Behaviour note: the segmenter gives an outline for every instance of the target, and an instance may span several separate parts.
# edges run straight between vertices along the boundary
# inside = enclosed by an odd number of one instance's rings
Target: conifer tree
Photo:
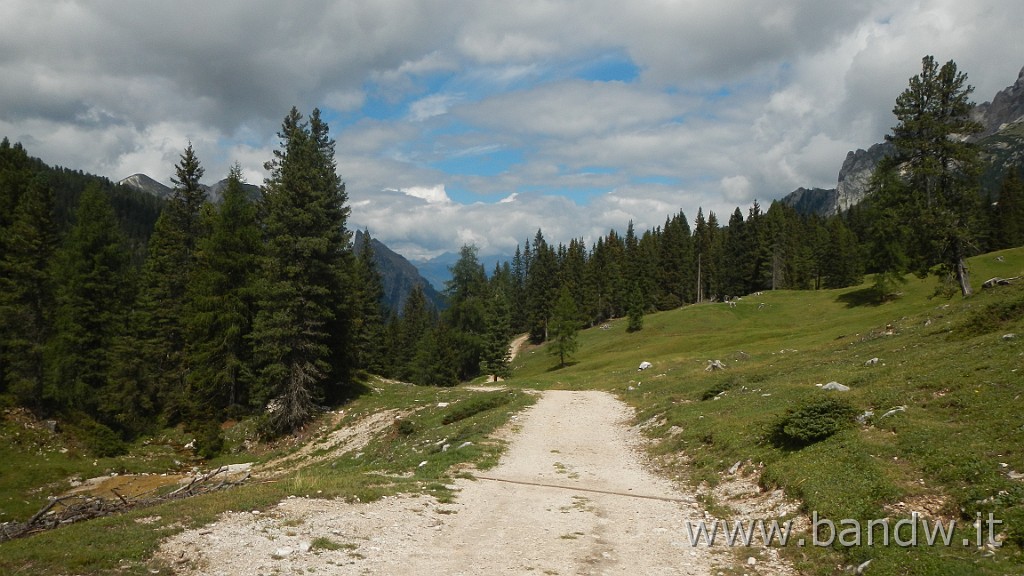
[[[869,232],[868,257],[871,269],[875,271],[873,290],[877,299],[881,301],[893,298],[898,292],[898,287],[906,282],[905,275],[910,267],[910,250],[912,233],[909,227],[905,225],[905,208],[903,201],[907,194],[906,189],[907,185],[899,175],[898,164],[893,158],[886,158],[881,161],[872,175],[869,186],[870,206],[868,210]]]
[[[53,301],[51,262],[57,243],[53,190],[37,176],[30,181],[18,200],[10,225],[0,230],[2,252],[0,256],[0,334],[3,342],[0,346],[0,391],[8,387],[25,404],[38,404],[42,398],[44,375],[43,349],[51,333]]]
[[[939,273],[953,279],[965,297],[972,293],[966,261],[975,245],[979,212],[979,153],[977,147],[963,138],[982,130],[980,125],[969,117],[974,104],[969,99],[973,89],[952,60],[940,67],[931,55],[922,59],[922,72],[910,79],[908,88],[897,97],[893,112],[899,122],[886,139],[894,144],[898,160],[907,178],[906,194],[897,199],[897,206],[915,230],[915,268],[922,275],[937,264]]]
[[[210,230],[198,241],[195,267],[187,293],[185,328],[187,342],[189,403],[194,417],[203,420],[220,420],[226,410],[247,407],[248,393],[253,377],[251,345],[248,339],[255,313],[255,285],[258,259],[262,245],[255,206],[242,186],[241,167],[236,164],[231,168],[220,206],[208,212],[207,221],[201,228]]]
[[[80,409],[92,414],[97,414],[109,424],[124,428],[126,423],[117,419],[126,406],[138,401],[138,397],[122,397],[115,393],[110,381],[115,341],[125,328],[123,319],[130,299],[129,263],[126,242],[107,197],[97,186],[89,186],[82,195],[75,215],[75,222],[55,257],[54,266],[56,301],[55,335],[47,351],[49,371],[45,392],[47,398],[62,407]]]
[[[371,237],[368,230],[364,230],[357,240],[360,244],[354,268],[355,303],[352,328],[356,362],[359,367],[375,374],[382,374],[386,371],[385,360],[385,330],[382,280],[375,263]]]
[[[485,317],[486,313],[487,279],[484,270],[477,257],[477,247],[465,244],[460,250],[460,257],[450,269],[451,279],[447,282],[445,291],[448,307],[442,314],[442,322],[446,324],[447,330],[445,336],[454,343],[454,353],[457,360],[455,368],[459,379],[468,380],[478,375],[484,344],[484,335],[487,329]]]
[[[644,305],[643,296],[638,286],[635,286],[631,293],[628,315],[628,321],[627,332],[633,332],[639,331],[643,329]]]
[[[1024,183],[1019,176],[1017,168],[1012,168],[1007,174],[1001,185],[997,202],[993,205],[992,242],[993,246],[998,249],[1015,247],[1024,245]]]
[[[558,299],[554,306],[550,328],[550,335],[549,354],[559,357],[559,367],[565,367],[567,359],[571,357],[578,349],[579,344],[577,339],[579,327],[578,314],[574,301],[567,288],[563,286],[560,291]]]
[[[334,153],[335,144],[316,109],[307,120],[293,107],[279,131],[280,147],[266,167],[271,173],[263,188],[263,224],[266,237],[258,304],[252,335],[259,371],[257,399],[268,403],[268,433],[287,433],[304,424],[313,414],[318,401],[340,397],[351,366],[351,302],[348,297],[352,271],[350,239],[346,226],[349,210],[344,185],[337,174]]]
[[[174,188],[166,207],[157,220],[153,234],[149,240],[147,257],[142,269],[140,290],[132,320],[134,345],[128,344],[125,350],[126,356],[119,364],[125,380],[139,379],[168,422],[176,422],[188,416],[188,401],[186,393],[186,375],[188,371],[185,355],[186,342],[184,324],[187,289],[191,281],[196,259],[196,249],[201,231],[201,209],[206,199],[206,189],[199,183],[204,172],[189,142],[175,167]]]
[[[393,323],[396,327],[394,339],[395,345],[389,356],[393,367],[392,372],[397,378],[407,381],[413,381],[415,374],[415,357],[422,339],[429,336],[434,329],[436,322],[434,312],[427,301],[422,285],[416,283],[407,298],[401,314]]]
[[[510,341],[512,335],[510,306],[507,298],[503,290],[498,289],[491,295],[486,312],[486,319],[487,329],[484,339],[483,353],[481,362],[483,373],[491,375],[495,378],[507,378],[511,374]]]
[[[541,230],[537,231],[533,243],[532,256],[527,272],[525,289],[526,309],[531,340],[538,342],[546,341],[549,337],[549,327],[559,287],[558,282],[557,257],[555,251],[545,240]]]

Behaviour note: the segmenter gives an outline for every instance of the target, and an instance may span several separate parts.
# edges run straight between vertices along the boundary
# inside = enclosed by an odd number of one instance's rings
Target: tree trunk
[[[969,275],[969,271],[963,257],[962,256],[957,259],[956,268],[956,277],[961,289],[962,295],[964,298],[971,296],[972,292]]]

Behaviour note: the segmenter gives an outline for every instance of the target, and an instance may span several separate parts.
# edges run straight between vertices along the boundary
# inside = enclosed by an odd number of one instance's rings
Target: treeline
[[[175,167],[174,191],[165,202],[129,191],[98,178],[48,168],[5,139],[0,149],[0,399],[47,414],[59,414],[82,433],[98,454],[122,450],[123,442],[166,426],[181,425],[196,435],[201,454],[212,455],[221,448],[220,424],[227,419],[260,414],[262,430],[273,435],[302,426],[321,404],[336,402],[352,393],[355,372],[369,363],[370,333],[382,340],[384,317],[372,287],[380,282],[368,256],[355,258],[346,224],[349,212],[344,184],[337,175],[333,141],[317,110],[306,119],[294,108],[284,120],[260,199],[253,201],[243,188],[240,168],[233,167],[221,204],[211,205],[200,182],[205,170],[189,144]]]
[[[555,245],[546,240],[541,230],[517,248],[511,261],[498,264],[488,277],[478,259],[475,246],[464,246],[444,292],[451,306],[439,315],[430,308],[422,294],[415,291],[400,314],[392,314],[386,329],[385,345],[378,357],[387,361],[373,368],[380,374],[423,384],[450,385],[484,374],[505,374],[509,368],[505,345],[513,333],[527,333],[533,342],[553,341],[554,352],[562,352],[566,334],[576,327],[595,326],[611,319],[629,317],[629,329],[642,329],[642,314],[705,301],[721,301],[761,291],[777,289],[802,290],[842,288],[862,283],[865,274],[925,272],[941,262],[940,246],[922,246],[921,236],[912,235],[914,216],[893,208],[886,195],[875,192],[864,202],[832,218],[803,214],[776,200],[765,212],[756,200],[745,214],[737,207],[723,226],[715,215],[699,209],[692,226],[683,212],[668,217],[663,225],[638,234],[630,222],[622,235],[614,229],[588,246],[582,238]],[[962,208],[972,227],[970,250],[975,254],[1024,244],[1024,187],[1018,169],[1008,172],[999,190],[989,192]],[[889,164],[882,166],[875,187],[891,175]],[[876,286],[880,300],[892,286],[885,283]]]
[[[623,234],[613,230],[589,245],[582,239],[552,245],[540,230],[488,275],[471,245],[463,247],[444,291],[447,307],[435,311],[420,289],[412,292],[402,310],[385,310],[369,234],[363,235],[361,250],[353,251],[345,186],[337,174],[335,144],[317,110],[305,118],[294,108],[282,122],[279,146],[266,166],[270,174],[256,200],[244,189],[239,167],[231,169],[221,203],[211,204],[200,181],[205,171],[189,144],[174,167],[174,190],[166,202],[79,172],[47,166],[4,138],[0,144],[0,404],[25,406],[77,426],[99,454],[122,449],[124,441],[176,424],[195,434],[201,454],[212,455],[222,447],[221,424],[228,419],[257,416],[265,434],[281,434],[303,426],[321,405],[339,402],[358,392],[359,374],[372,373],[418,384],[448,386],[486,374],[507,377],[512,334],[527,333],[534,342],[551,341],[549,348],[563,365],[575,348],[575,330],[628,315],[630,330],[642,329],[644,313],[775,289],[819,289],[852,286],[873,272],[881,298],[907,273],[939,269],[963,279],[966,255],[1024,244],[1024,189],[1019,168],[1008,173],[997,191],[978,191],[971,149],[945,135],[967,131],[954,121],[965,113],[910,106],[919,101],[949,102],[950,98],[907,98],[895,110],[901,123],[892,139],[900,156],[878,167],[868,200],[831,219],[798,213],[781,202],[735,209],[726,222],[699,209],[692,223],[682,212],[669,216],[661,226],[638,233],[630,222]],[[918,91],[937,78],[960,78],[926,59]],[[941,158],[945,153],[951,160],[915,166],[913,159]],[[967,96],[956,81],[948,92]]]

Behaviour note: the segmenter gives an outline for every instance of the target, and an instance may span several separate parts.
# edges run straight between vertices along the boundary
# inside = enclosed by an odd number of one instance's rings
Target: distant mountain
[[[134,174],[118,182],[118,184],[132,188],[138,191],[148,193],[159,198],[163,199],[171,194],[172,188],[165,185],[144,174]]]
[[[173,191],[173,188],[167,186],[144,174],[133,174],[117,183],[152,195],[165,200]],[[226,187],[228,181],[226,178],[210,186],[203,185],[211,201],[216,204],[221,201],[223,191]],[[259,186],[243,183],[243,187],[249,194],[250,198],[255,199],[259,196],[260,190]]]
[[[420,274],[432,284],[437,289],[442,290],[451,278],[450,268],[459,260],[459,253],[450,252],[446,252],[431,259],[412,261],[413,265],[418,269]]]
[[[1024,162],[1024,68],[1013,85],[997,93],[992,101],[976,106],[971,116],[984,127],[983,131],[970,139],[980,146],[985,169],[982,179],[982,191],[986,192],[996,189],[1009,169],[1020,169]],[[837,187],[833,189],[813,189],[799,188],[780,200],[800,212],[831,216],[859,203],[865,198],[872,173],[879,161],[893,153],[893,146],[887,142],[876,144],[867,149],[849,152],[839,172]]]
[[[400,313],[404,306],[408,296],[416,285],[422,286],[427,300],[438,310],[442,310],[445,306],[444,298],[419,271],[417,267],[376,239],[371,238],[370,244],[378,271],[381,275],[384,292],[384,300],[389,309]],[[353,244],[358,255],[362,245],[362,231],[356,231]]]
[[[459,261],[460,255],[454,252],[446,252],[433,258],[425,260],[413,260],[412,262],[417,268],[422,276],[431,282],[434,287],[443,291],[446,283],[452,279],[451,268]],[[479,261],[484,268],[484,272],[490,277],[496,265],[511,261],[512,255],[496,254],[484,257],[479,257]]]

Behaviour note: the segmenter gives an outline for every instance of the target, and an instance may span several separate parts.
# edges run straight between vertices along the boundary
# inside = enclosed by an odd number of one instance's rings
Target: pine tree
[[[442,314],[442,321],[447,327],[446,337],[454,343],[455,369],[459,379],[468,380],[479,374],[484,342],[483,338],[487,329],[485,316],[486,305],[487,279],[484,270],[477,257],[477,247],[465,244],[460,250],[460,256],[456,263],[450,268],[451,278],[446,284],[445,294],[448,306]]]
[[[263,188],[263,223],[266,236],[257,312],[252,335],[255,356],[259,366],[258,399],[268,403],[268,432],[287,433],[308,422],[320,400],[340,397],[351,366],[351,301],[347,298],[352,271],[350,239],[346,226],[349,210],[344,186],[335,169],[334,142],[316,109],[307,120],[293,107],[279,131],[280,147],[266,167],[271,173]]]
[[[963,138],[981,130],[981,126],[969,117],[974,104],[968,99],[973,90],[952,60],[940,68],[931,55],[922,59],[922,72],[910,79],[908,88],[898,96],[893,111],[898,123],[886,139],[895,145],[897,157],[908,181],[907,194],[897,202],[902,216],[908,216],[915,233],[915,267],[919,273],[924,273],[937,264],[939,273],[954,280],[965,298],[972,293],[966,261],[975,242],[979,212],[978,177],[980,173],[979,153],[977,147]]]
[[[128,344],[124,350],[128,356],[119,361],[123,380],[139,379],[170,424],[189,416],[186,376],[189,370],[185,357],[186,341],[184,324],[187,291],[196,262],[196,250],[201,230],[201,209],[206,199],[206,190],[199,182],[204,173],[190,142],[175,167],[174,189],[166,207],[157,220],[153,234],[149,240],[147,257],[142,269],[141,286],[132,321],[134,345]]]
[[[638,286],[635,286],[631,293],[628,317],[628,323],[627,332],[635,332],[643,329],[644,305],[643,296]]]
[[[1009,170],[1001,185],[998,200],[993,206],[992,227],[993,235],[992,244],[996,249],[1009,248],[1024,245],[1024,183],[1019,176],[1017,167]]]
[[[30,181],[18,200],[10,225],[0,230],[2,252],[0,256],[0,349],[0,393],[6,388],[14,392],[22,404],[37,404],[41,401],[44,376],[43,349],[52,332],[53,282],[51,271],[51,261],[57,246],[56,224],[54,220],[54,193],[37,175]]]
[[[578,349],[579,344],[577,339],[579,327],[578,314],[575,304],[567,288],[563,286],[554,307],[550,329],[550,335],[549,354],[559,357],[559,367],[565,367],[567,359],[571,357]]]
[[[421,340],[433,331],[436,323],[434,312],[427,301],[422,285],[416,284],[407,298],[401,314],[392,324],[396,326],[393,340],[395,344],[389,356],[392,366],[392,374],[399,379],[412,382],[415,376],[415,357]]]
[[[558,293],[558,270],[556,252],[544,239],[542,232],[538,229],[533,242],[532,257],[527,272],[525,288],[526,309],[531,340],[535,342],[543,342],[549,338],[549,330],[554,306]]]
[[[230,171],[220,206],[208,212],[208,222],[199,228],[210,230],[198,241],[195,267],[187,292],[185,315],[186,353],[190,370],[187,378],[190,408],[196,419],[217,421],[225,416],[225,410],[242,408],[248,405],[249,390],[253,377],[251,344],[248,339],[255,313],[255,278],[261,245],[256,209],[242,186],[241,168],[236,164]]]
[[[824,270],[825,280],[824,284],[825,288],[842,288],[859,284],[863,279],[864,270],[858,242],[856,236],[845,225],[842,219],[838,216],[834,216],[829,221],[827,227],[828,238],[827,243],[827,258]]]
[[[386,371],[385,357],[385,330],[382,280],[376,265],[372,243],[368,230],[364,230],[357,240],[360,244],[355,262],[354,273],[355,300],[352,330],[357,366],[374,374],[382,374]]]
[[[125,328],[124,317],[131,295],[130,290],[128,253],[125,240],[108,199],[98,186],[90,186],[81,196],[72,227],[55,257],[54,266],[56,301],[55,335],[47,350],[48,364],[50,371],[45,390],[46,398],[63,407],[80,409],[92,414],[97,414],[109,424],[125,428],[128,423],[118,420],[125,407],[139,401],[137,397],[127,398],[114,394],[110,379],[114,358],[113,349],[116,340]]]
[[[753,269],[753,262],[756,257],[755,245],[738,206],[731,216],[729,220],[722,248],[722,261],[721,265],[723,272],[722,286],[723,294],[733,297],[745,295],[750,292],[748,282],[750,278],[749,271]]]
[[[882,160],[876,168],[871,178],[869,189],[870,206],[868,210],[869,232],[868,254],[869,268],[875,272],[873,290],[877,299],[881,301],[893,298],[897,293],[898,287],[906,282],[905,275],[910,267],[910,251],[912,233],[906,222],[904,199],[907,195],[907,185],[899,175],[897,162],[891,158]]]
[[[508,378],[511,373],[511,363],[510,340],[512,335],[510,306],[504,291],[499,289],[495,291],[490,298],[486,312],[487,331],[484,337],[484,342],[481,366],[483,373],[491,375],[495,378]]]

